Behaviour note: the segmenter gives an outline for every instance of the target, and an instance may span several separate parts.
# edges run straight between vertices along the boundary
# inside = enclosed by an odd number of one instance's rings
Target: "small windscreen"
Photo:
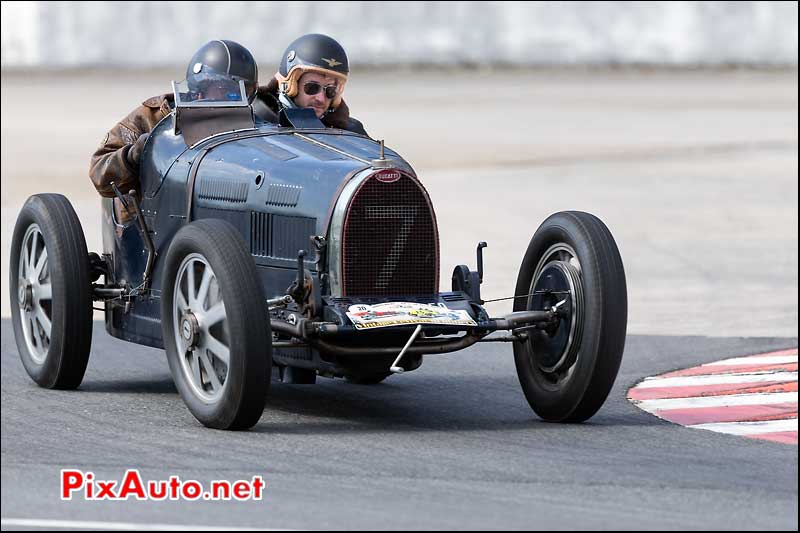
[[[231,79],[229,76],[214,74],[195,76],[191,81],[185,80],[178,82],[172,81],[176,107],[232,107],[249,106],[244,81]]]

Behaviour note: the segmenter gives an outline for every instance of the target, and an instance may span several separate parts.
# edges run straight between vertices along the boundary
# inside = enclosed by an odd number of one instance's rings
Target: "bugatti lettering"
[[[401,175],[399,172],[387,171],[377,173],[375,177],[378,181],[385,183],[392,183],[400,179]]]

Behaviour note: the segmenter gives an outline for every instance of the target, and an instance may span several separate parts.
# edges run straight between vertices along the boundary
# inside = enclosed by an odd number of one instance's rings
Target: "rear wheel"
[[[530,242],[519,273],[515,295],[532,295],[515,300],[514,311],[558,309],[558,320],[543,329],[526,329],[527,341],[514,343],[514,353],[518,376],[525,396],[534,411],[546,421],[581,422],[595,414],[607,398],[619,369],[624,348],[627,320],[627,294],[625,276],[620,254],[609,230],[596,216],[581,212],[561,212],[550,216],[538,229]]]
[[[92,304],[89,260],[84,236],[80,222],[70,203],[64,196],[56,194],[38,194],[30,197],[19,214],[12,238],[9,280],[12,320],[17,345],[21,360],[29,376],[39,385],[46,388],[73,389],[79,386],[86,370],[91,347],[92,325]]]
[[[171,372],[177,388],[188,408],[197,419],[206,426],[219,429],[246,429],[257,423],[263,411],[268,390],[271,365],[271,332],[263,289],[253,261],[241,237],[233,226],[223,220],[200,220],[184,227],[175,235],[167,254],[162,296],[162,323],[164,343]]]

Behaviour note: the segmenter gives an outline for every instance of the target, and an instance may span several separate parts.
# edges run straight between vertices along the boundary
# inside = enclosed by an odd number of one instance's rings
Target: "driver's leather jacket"
[[[139,169],[131,164],[128,160],[128,152],[140,135],[150,132],[160,120],[170,113],[173,100],[173,94],[167,94],[147,99],[127,116],[115,125],[106,135],[98,148],[91,157],[89,172],[90,177],[98,192],[105,197],[115,197],[111,183],[113,182],[120,191],[126,194],[133,188],[139,192]]]

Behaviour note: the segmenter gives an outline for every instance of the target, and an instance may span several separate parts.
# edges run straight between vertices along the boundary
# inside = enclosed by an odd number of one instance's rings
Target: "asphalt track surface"
[[[78,392],[41,390],[27,376],[19,360],[9,319],[2,320],[2,502],[4,529],[22,519],[228,527],[369,529],[477,528],[518,529],[798,529],[797,447],[690,429],[667,423],[634,407],[625,397],[626,391],[644,377],[731,356],[758,353],[796,346],[797,338],[720,338],[629,335],[622,367],[607,403],[589,423],[570,425],[543,423],[528,407],[517,380],[510,348],[506,343],[483,344],[457,354],[427,357],[421,369],[370,387],[320,377],[316,385],[274,385],[262,420],[249,432],[212,431],[200,426],[186,409],[174,388],[163,352],[112,339],[96,321],[89,368]],[[172,475],[200,481],[249,479],[260,474],[267,483],[263,500],[242,502],[115,502],[59,501],[59,471],[63,468],[94,472],[96,479],[120,480],[127,468],[138,468],[144,480],[165,480]]]

